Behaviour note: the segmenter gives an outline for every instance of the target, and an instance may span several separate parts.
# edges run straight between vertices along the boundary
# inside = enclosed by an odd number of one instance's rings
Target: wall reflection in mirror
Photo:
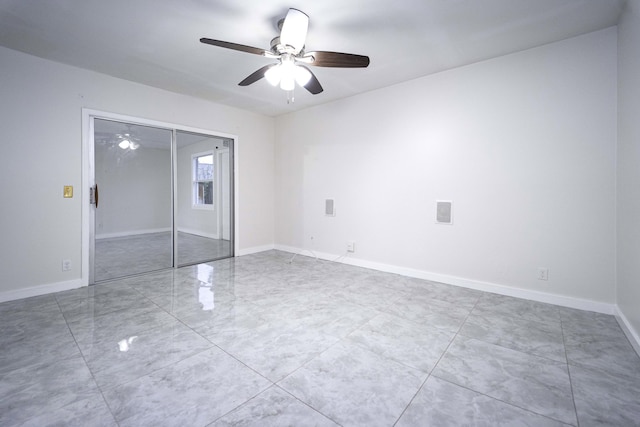
[[[164,129],[95,118],[94,123],[94,173],[99,195],[98,207],[94,209],[93,232],[93,283],[126,276],[233,256],[232,191],[233,181],[233,140],[209,135],[178,131],[174,142],[173,129]]]

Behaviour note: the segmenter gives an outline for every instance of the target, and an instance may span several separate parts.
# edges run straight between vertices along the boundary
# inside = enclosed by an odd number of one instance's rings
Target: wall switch
[[[538,280],[548,281],[548,276],[549,272],[548,268],[544,268],[540,267],[542,268],[538,268],[538,272],[537,277]]]
[[[355,242],[353,241],[348,241],[347,244],[347,252],[351,252],[351,253],[355,252]]]
[[[67,271],[71,270],[71,260],[65,259],[66,260],[62,260],[62,271]]]

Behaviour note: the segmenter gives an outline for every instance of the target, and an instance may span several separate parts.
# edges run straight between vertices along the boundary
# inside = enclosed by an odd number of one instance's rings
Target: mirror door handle
[[[96,183],[94,186],[90,188],[90,204],[94,204],[96,208],[98,207],[99,195],[98,189],[98,185]]]

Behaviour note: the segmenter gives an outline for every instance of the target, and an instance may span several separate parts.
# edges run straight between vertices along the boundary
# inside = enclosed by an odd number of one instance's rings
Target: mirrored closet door
[[[231,222],[232,214],[231,209],[232,185],[232,140],[195,133],[176,131],[177,151],[177,214],[176,218],[177,236],[177,262],[179,266],[232,256],[231,236],[232,232]]]
[[[153,271],[203,262],[233,256],[233,139],[99,118],[94,118],[92,213],[90,269],[90,284]]]

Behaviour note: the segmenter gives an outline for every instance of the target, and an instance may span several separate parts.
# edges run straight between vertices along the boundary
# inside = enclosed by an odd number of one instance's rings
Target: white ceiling
[[[626,0],[324,0],[320,1],[276,0],[0,0],[0,45],[37,56],[145,84],[272,116],[323,103],[456,67],[537,46],[615,25]],[[320,95],[312,95],[300,88],[296,88],[295,103],[287,105],[285,92],[268,84],[264,79],[248,87],[240,87],[236,84],[257,69],[274,61],[262,57],[201,44],[198,39],[206,37],[268,49],[270,40],[278,34],[275,23],[286,14],[289,7],[298,8],[311,16],[306,51],[325,50],[368,55],[372,64],[366,69],[312,68],[325,90]]]

